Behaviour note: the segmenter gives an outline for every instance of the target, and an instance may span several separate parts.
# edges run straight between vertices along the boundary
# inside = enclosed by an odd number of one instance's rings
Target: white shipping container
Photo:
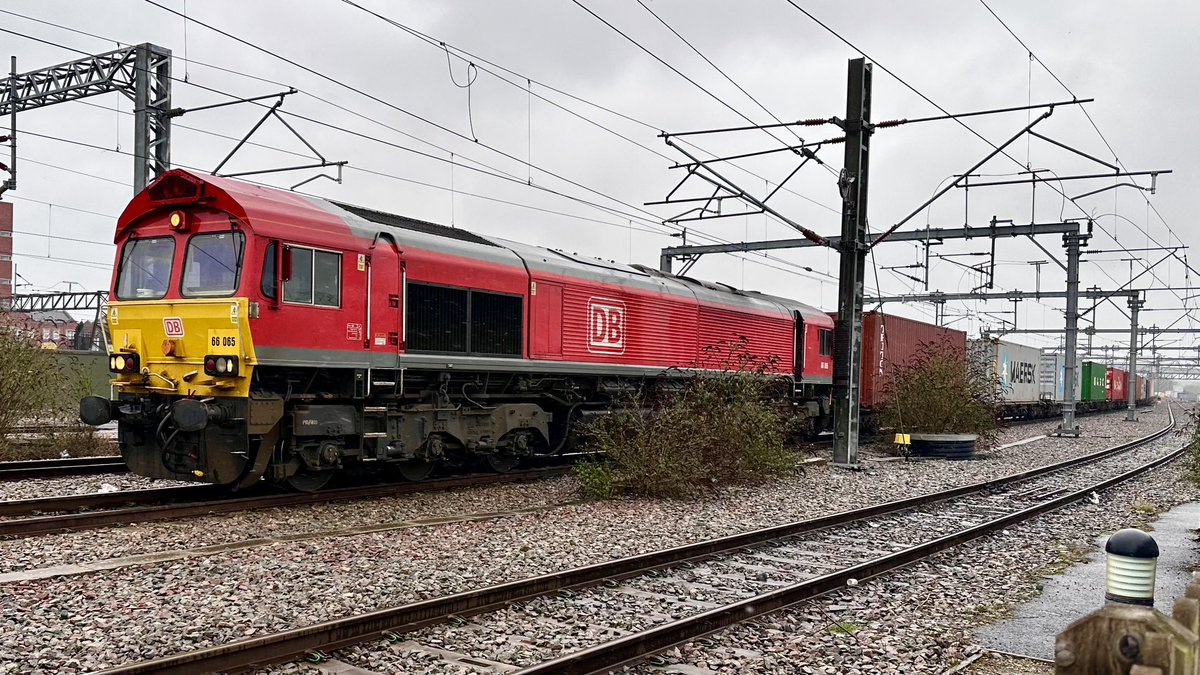
[[[1057,402],[1063,401],[1065,396],[1065,356],[1058,353],[1043,353],[1039,365],[1038,379],[1040,396],[1044,400],[1051,400]],[[1076,401],[1080,401],[1082,389],[1082,357],[1077,357],[1075,373],[1075,395]]]
[[[1041,363],[1041,352],[1039,348],[998,340],[973,340],[970,349],[973,358],[985,358],[1001,382],[1001,396],[1005,402],[1028,402],[1041,400],[1038,374]]]
[[[1057,354],[1047,354],[1043,353],[1040,359],[1038,372],[1039,398],[1043,400],[1062,400],[1063,392],[1063,358]]]

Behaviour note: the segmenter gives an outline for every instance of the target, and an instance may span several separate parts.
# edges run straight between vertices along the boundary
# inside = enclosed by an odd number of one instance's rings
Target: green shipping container
[[[1080,401],[1101,401],[1106,400],[1106,377],[1107,369],[1103,364],[1085,361],[1082,365]]]

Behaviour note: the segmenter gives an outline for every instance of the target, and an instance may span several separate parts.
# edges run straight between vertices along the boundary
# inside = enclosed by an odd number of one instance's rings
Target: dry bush
[[[1179,423],[1174,433],[1179,437],[1186,439],[1188,446],[1189,463],[1188,468],[1188,476],[1193,483],[1200,485],[1200,409],[1194,406],[1186,406],[1183,411],[1175,417]]]
[[[1001,397],[1001,381],[990,364],[983,360],[970,358],[948,340],[921,343],[908,363],[894,366],[893,378],[884,388],[884,401],[878,413],[882,424],[904,433],[978,434],[977,446],[982,449],[994,447],[997,442]]]
[[[17,443],[10,436],[22,426],[60,424],[78,421],[78,402],[87,392],[86,376],[82,369],[66,364],[55,356],[52,350],[45,350],[9,331],[0,330],[0,459],[26,459],[32,451],[27,444]],[[60,434],[54,445],[61,451],[65,441],[78,441],[74,434]],[[57,456],[57,451],[51,453],[42,441],[38,456]],[[93,444],[93,435],[86,432],[86,444]]]
[[[752,481],[790,472],[796,461],[783,447],[787,432],[787,399],[779,397],[779,379],[766,373],[775,360],[750,355],[742,341],[707,350],[702,363],[614,402],[611,412],[586,427],[585,449],[605,456],[607,461],[581,463],[575,472],[587,494],[600,498],[628,495],[675,498],[693,497],[732,483]]]

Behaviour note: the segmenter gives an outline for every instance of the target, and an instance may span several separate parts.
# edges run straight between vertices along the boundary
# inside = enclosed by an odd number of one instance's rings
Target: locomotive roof
[[[449,254],[500,262],[544,272],[584,278],[676,295],[693,296],[700,301],[787,314],[798,312],[807,321],[830,323],[824,311],[796,301],[751,291],[743,291],[724,284],[674,275],[639,265],[629,265],[517,242],[363,207],[228,178],[197,174],[176,168],[159,177],[131,201],[119,219],[117,236],[141,217],[170,203],[174,208],[178,201],[157,201],[151,196],[156,186],[165,187],[168,182],[197,186],[197,197],[193,202],[202,201],[248,222],[251,228],[260,235],[288,239],[298,238],[316,246],[344,247],[348,236],[370,241],[378,235],[380,225],[401,236],[397,242],[403,247],[413,245]]]
[[[497,246],[494,243],[472,232],[399,215],[387,213],[363,207],[348,204],[331,200],[327,201],[364,219],[382,225],[398,228],[490,246]]]

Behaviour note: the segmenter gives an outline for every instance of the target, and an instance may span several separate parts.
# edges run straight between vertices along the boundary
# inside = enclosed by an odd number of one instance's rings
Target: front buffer
[[[132,472],[145,477],[202,482],[235,487],[253,484],[261,478],[263,467],[258,466],[256,449],[262,440],[250,439],[245,420],[248,401],[237,398],[205,399],[122,393],[112,402],[99,397],[89,397],[81,401],[81,419],[88,424],[103,424],[105,414],[118,421],[118,436],[122,457]]]

